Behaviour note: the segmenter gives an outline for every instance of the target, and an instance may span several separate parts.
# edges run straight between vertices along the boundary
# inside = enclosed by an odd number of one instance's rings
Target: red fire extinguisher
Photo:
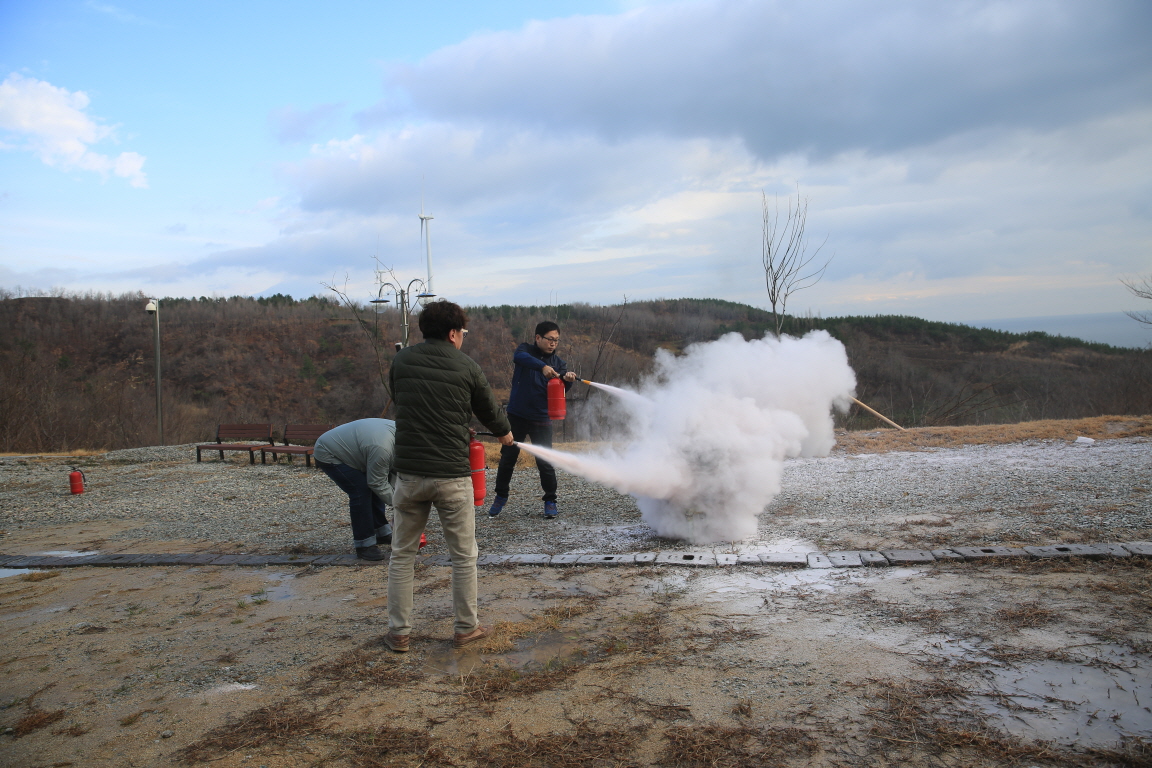
[[[70,482],[70,490],[73,495],[82,494],[84,490],[85,477],[83,472],[74,466],[72,471],[69,476]]]
[[[469,452],[469,457],[474,495],[474,506],[483,506],[486,494],[485,453],[483,444],[474,438],[470,441]]]
[[[564,420],[566,416],[566,391],[562,378],[557,377],[549,380],[547,386],[547,391],[548,411],[550,420]]]

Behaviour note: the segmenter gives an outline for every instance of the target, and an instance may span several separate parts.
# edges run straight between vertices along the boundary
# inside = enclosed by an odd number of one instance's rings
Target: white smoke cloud
[[[654,374],[639,389],[643,398],[622,396],[617,406],[628,415],[631,440],[625,447],[591,455],[577,455],[521,444],[524,449],[566,470],[636,497],[644,520],[661,536],[701,543],[738,540],[757,533],[757,517],[780,491],[785,458],[827,455],[835,444],[831,409],[845,410],[857,384],[843,345],[824,331],[813,331],[801,339],[786,337],[747,341],[735,332],[716,341],[689,346],[680,358],[660,349]]]

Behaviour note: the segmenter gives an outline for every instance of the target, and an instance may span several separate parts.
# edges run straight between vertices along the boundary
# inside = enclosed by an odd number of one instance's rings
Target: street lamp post
[[[395,295],[396,306],[400,312],[402,337],[401,348],[409,346],[410,330],[410,313],[411,307],[409,302],[413,299],[426,299],[436,297],[426,289],[424,280],[417,278],[410,281],[406,287],[400,287],[390,282],[382,282],[378,290],[377,298],[370,302],[377,306],[377,328],[378,326],[378,310],[380,304],[390,303],[389,299],[382,298],[386,288]],[[413,296],[414,285],[419,284],[421,292]]]
[[[159,299],[150,299],[145,306],[146,312],[153,316],[154,344],[154,358],[156,405],[157,431],[159,445],[165,445],[162,410],[161,367]]]

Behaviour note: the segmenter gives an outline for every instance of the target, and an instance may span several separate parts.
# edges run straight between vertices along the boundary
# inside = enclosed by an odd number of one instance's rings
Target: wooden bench
[[[201,461],[201,450],[219,451],[221,460],[224,460],[224,451],[248,451],[250,458],[250,464],[254,464],[254,452],[269,444],[274,445],[271,422],[263,424],[222,424],[218,425],[216,444],[202,444],[196,446],[197,463]],[[235,442],[225,443],[226,440],[260,441],[255,443],[249,442]]]
[[[274,463],[278,460],[278,454],[287,454],[290,462],[293,455],[305,455],[306,464],[311,467],[314,445],[303,445],[302,443],[314,443],[324,433],[334,428],[333,424],[287,424],[284,429],[283,438],[285,444],[281,445],[264,446],[260,447],[262,464],[266,462],[266,454],[272,454]]]

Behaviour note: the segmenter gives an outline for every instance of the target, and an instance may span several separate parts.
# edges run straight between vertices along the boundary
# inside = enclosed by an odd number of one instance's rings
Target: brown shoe
[[[478,626],[474,631],[464,634],[456,633],[454,636],[454,648],[461,648],[490,636],[492,631],[492,627]]]
[[[409,635],[401,636],[395,635],[390,632],[384,636],[383,641],[384,645],[394,652],[401,653],[405,653],[409,651]]]

